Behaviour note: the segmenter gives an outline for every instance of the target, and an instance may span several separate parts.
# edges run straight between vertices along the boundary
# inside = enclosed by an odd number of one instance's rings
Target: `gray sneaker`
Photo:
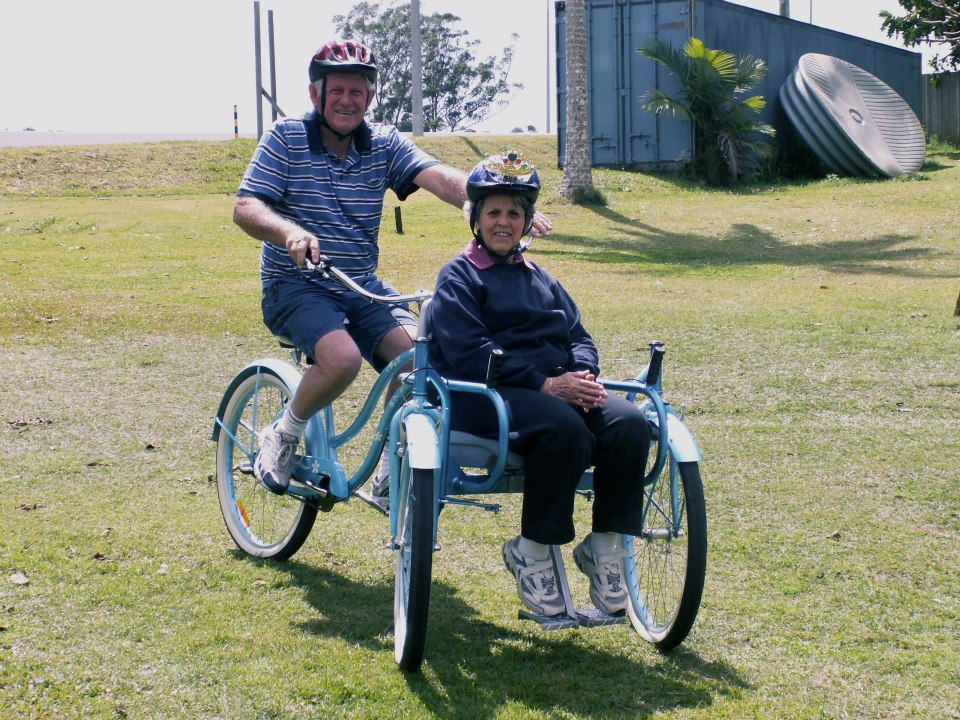
[[[374,478],[372,484],[370,497],[383,511],[389,511],[390,503],[389,491],[390,489],[390,478],[388,473],[381,469]]]
[[[611,615],[626,609],[628,603],[622,558],[626,556],[627,551],[623,549],[601,555],[595,555],[590,542],[590,534],[572,551],[577,568],[590,578],[590,596],[596,607],[602,611]]]
[[[504,543],[502,553],[505,566],[515,577],[520,598],[523,604],[535,613],[545,616],[553,616],[563,613],[565,609],[551,559],[539,560],[521,554],[518,548],[520,535]]]
[[[254,475],[267,489],[276,494],[281,495],[285,494],[289,486],[295,453],[299,441],[296,437],[279,431],[275,424],[264,431],[261,438],[261,447],[254,464]]]

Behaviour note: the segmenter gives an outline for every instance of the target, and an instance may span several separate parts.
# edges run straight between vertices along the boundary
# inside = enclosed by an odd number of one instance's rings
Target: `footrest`
[[[608,614],[597,608],[585,608],[576,610],[576,614],[580,626],[585,627],[595,627],[621,624],[625,624],[628,619],[624,610],[614,615]]]
[[[518,618],[533,621],[540,625],[543,630],[559,630],[583,627],[588,628],[625,624],[628,620],[625,611],[614,615],[608,614],[596,608],[591,607],[575,610],[573,615],[565,613],[553,616],[545,616],[523,609],[518,611]]]
[[[542,615],[526,610],[522,609],[518,611],[518,618],[533,621],[537,623],[545,630],[559,630],[575,628],[580,626],[580,620],[576,617],[564,614],[549,616]]]

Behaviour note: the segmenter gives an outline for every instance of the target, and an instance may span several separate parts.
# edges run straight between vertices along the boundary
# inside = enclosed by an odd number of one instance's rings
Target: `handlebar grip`
[[[665,354],[665,350],[664,343],[660,341],[654,341],[650,343],[650,361],[646,379],[647,386],[656,386],[660,383],[663,359]]]
[[[494,388],[498,385],[501,367],[504,357],[504,352],[500,349],[495,349],[490,352],[485,383],[488,388]]]

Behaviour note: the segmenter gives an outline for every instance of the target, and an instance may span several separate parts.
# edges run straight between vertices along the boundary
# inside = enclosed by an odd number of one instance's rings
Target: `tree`
[[[450,13],[436,13],[421,17],[421,32],[423,47],[423,85],[424,129],[432,131],[466,129],[500,111],[508,104],[511,91],[522,89],[522,84],[508,82],[515,45],[508,46],[498,55],[481,60],[475,55],[479,40],[469,40],[467,31],[457,28],[460,18]],[[371,111],[374,121],[390,123],[405,131],[412,130],[410,34],[410,11],[408,2],[382,10],[376,2],[363,1],[353,5],[347,15],[334,16],[333,21],[339,35],[359,40],[375,50],[379,69],[376,99]]]
[[[933,45],[942,44],[947,46],[947,52],[945,56],[936,55],[930,62],[931,67],[936,71],[960,69],[960,0],[898,0],[901,7],[908,12],[902,16],[896,16],[886,10],[879,13],[883,20],[882,29],[886,30],[888,37],[901,36],[905,46],[912,47],[922,44]]]
[[[741,97],[766,77],[767,69],[764,61],[748,56],[737,57],[729,53],[706,48],[698,38],[690,38],[680,52],[661,40],[637,49],[640,54],[661,64],[677,79],[680,94],[671,97],[658,89],[648,91],[641,99],[642,109],[652,113],[666,112],[691,122],[694,129],[694,169],[711,184],[719,184],[726,180],[737,181],[742,177],[751,160],[767,155],[772,150],[766,139],[775,135],[775,129],[759,120],[759,113],[767,103],[761,96]]]
[[[560,195],[577,203],[588,204],[602,202],[601,197],[593,187],[591,149],[587,96],[587,55],[585,13],[585,0],[567,0],[565,13],[566,81],[566,124],[563,175],[560,188]]]

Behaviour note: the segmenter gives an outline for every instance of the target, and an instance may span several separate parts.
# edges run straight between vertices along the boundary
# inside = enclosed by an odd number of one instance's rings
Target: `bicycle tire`
[[[318,509],[291,496],[276,495],[267,490],[253,475],[252,466],[259,448],[259,438],[263,430],[275,421],[292,397],[292,391],[281,378],[261,368],[258,372],[253,372],[239,383],[227,402],[218,439],[216,465],[217,485],[220,508],[229,534],[240,550],[252,556],[286,561],[300,549],[312,530]]]
[[[653,643],[660,652],[667,653],[685,640],[694,625],[700,606],[705,580],[707,549],[707,524],[703,488],[698,465],[694,462],[677,463],[670,456],[661,476],[645,493],[647,509],[643,536],[624,539],[628,551],[625,566],[630,601],[627,610],[633,627],[647,641]],[[673,506],[671,494],[671,473],[677,481],[677,505]]]
[[[399,513],[397,519],[394,626],[395,658],[401,669],[407,672],[417,672],[423,660],[427,628],[432,567],[434,518],[434,471],[416,468],[410,470],[404,461],[396,504],[391,506]]]

